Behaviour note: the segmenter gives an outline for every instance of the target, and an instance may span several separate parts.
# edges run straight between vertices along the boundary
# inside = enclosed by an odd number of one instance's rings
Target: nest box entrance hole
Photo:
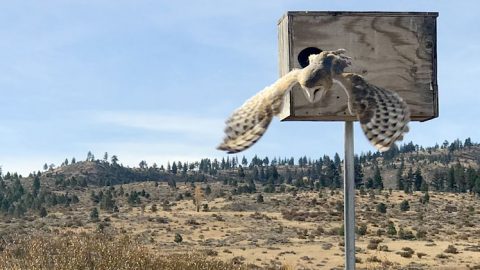
[[[297,59],[301,67],[304,68],[309,65],[309,56],[313,54],[320,54],[323,50],[320,49],[316,47],[308,47],[302,50],[301,50],[297,57]]]

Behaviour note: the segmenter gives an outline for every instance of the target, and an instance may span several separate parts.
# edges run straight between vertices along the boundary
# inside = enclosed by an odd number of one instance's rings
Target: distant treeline
[[[178,161],[168,162],[166,166],[154,164],[149,166],[146,161],[141,161],[137,167],[131,168],[120,163],[116,155],[109,157],[108,153],[104,154],[103,159],[96,159],[90,151],[85,161],[78,161],[74,158],[65,161],[59,166],[45,164],[44,171],[30,174],[23,182],[32,183],[30,188],[25,188],[20,174],[6,172],[5,176],[0,172],[0,213],[16,216],[20,216],[29,209],[36,211],[41,215],[46,215],[46,207],[76,203],[79,199],[67,192],[72,188],[85,188],[89,186],[109,187],[116,185],[144,181],[167,182],[174,189],[178,182],[190,183],[201,182],[220,181],[232,187],[232,194],[257,192],[259,184],[263,192],[281,192],[301,189],[318,190],[322,188],[336,189],[342,187],[342,161],[338,153],[331,157],[327,155],[315,159],[304,156],[299,158],[261,157],[255,156],[249,160],[245,157],[228,156],[220,160],[207,158],[194,162],[184,162]],[[467,192],[480,194],[479,145],[468,138],[463,141],[458,139],[452,142],[445,141],[443,144],[425,148],[410,142],[399,147],[395,146],[386,152],[368,152],[355,156],[355,181],[357,188],[368,189],[383,189],[385,185],[382,173],[388,170],[395,170],[394,188],[407,192],[418,191],[428,192],[429,190],[455,192]],[[111,209],[115,195],[108,192],[104,194],[94,194],[91,198],[97,198],[97,203],[103,202],[104,208]],[[130,193],[128,199],[133,205],[142,194]],[[474,162],[475,168],[461,161],[466,158]],[[50,192],[46,186],[51,186],[56,192]],[[39,185],[46,182],[49,185]],[[424,175],[428,171],[428,176]]]

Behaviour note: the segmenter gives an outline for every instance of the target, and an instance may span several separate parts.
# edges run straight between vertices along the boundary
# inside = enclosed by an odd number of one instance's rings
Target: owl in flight
[[[299,84],[307,99],[312,103],[322,99],[331,88],[334,83],[338,83],[346,92],[348,99],[348,107],[349,113],[357,117],[368,140],[381,152],[388,150],[397,140],[402,140],[405,133],[407,133],[410,116],[409,108],[402,98],[394,92],[387,90],[369,83],[362,76],[352,73],[343,73],[344,69],[351,64],[350,58],[345,55],[345,50],[341,49],[334,51],[324,51],[318,54],[309,55],[309,65],[302,69],[294,69],[249,99],[239,108],[234,112],[226,122],[225,135],[223,142],[218,146],[218,150],[223,150],[229,153],[235,153],[245,150],[258,141],[265,132],[274,116],[279,114],[283,106],[285,94],[295,85]]]

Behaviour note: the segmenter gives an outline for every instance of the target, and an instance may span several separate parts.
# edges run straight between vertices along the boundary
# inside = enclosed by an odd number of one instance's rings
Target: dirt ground
[[[171,253],[180,252],[203,251],[212,256],[226,260],[233,260],[259,266],[289,266],[294,269],[343,269],[344,252],[342,231],[343,217],[343,195],[341,191],[309,191],[294,193],[262,193],[265,202],[257,202],[258,193],[219,197],[213,195],[205,197],[201,204],[208,204],[208,210],[197,211],[191,198],[165,203],[165,199],[193,189],[188,185],[180,185],[174,194],[167,194],[169,189],[164,184],[154,188],[153,183],[143,183],[125,187],[125,191],[143,188],[152,196],[143,202],[143,207],[119,203],[119,212],[113,213],[101,211],[100,218],[103,222],[102,230],[119,234],[134,235],[154,252]],[[368,192],[362,196],[357,190],[356,203],[356,220],[358,227],[363,226],[363,232],[357,234],[356,243],[357,269],[391,269],[395,268],[424,269],[480,269],[480,200],[470,195],[431,192],[429,203],[421,204],[422,193],[407,194],[397,191]],[[91,206],[85,201],[69,211],[50,212],[48,216],[31,222],[31,227],[41,230],[47,226],[59,231],[90,231],[99,230],[99,222],[87,222]],[[394,235],[388,232],[389,223],[393,223],[396,231],[411,232],[412,237],[400,237],[398,233]],[[401,211],[399,205],[404,200],[408,200],[410,207],[409,211]],[[383,202],[387,209],[386,213],[378,213],[377,206]],[[180,243],[174,243],[174,237],[177,232],[184,240]],[[222,184],[212,186],[214,195],[222,189]],[[14,225],[10,223],[0,223],[1,229]],[[158,209],[155,213],[150,209],[154,203]]]

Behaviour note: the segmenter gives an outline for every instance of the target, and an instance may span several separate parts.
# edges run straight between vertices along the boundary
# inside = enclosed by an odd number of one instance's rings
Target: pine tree
[[[187,163],[184,163],[182,170],[182,176],[185,177],[187,175],[188,165]]]
[[[248,191],[249,193],[253,193],[256,192],[256,187],[253,179],[249,179],[251,180],[248,180]]]
[[[447,179],[447,190],[452,192],[455,191],[456,191],[455,172],[455,170],[453,166],[449,168]]]
[[[340,174],[342,172],[341,163],[341,159],[338,153],[335,153],[334,158],[334,162],[335,166]]]
[[[376,211],[380,213],[386,213],[387,211],[387,206],[383,203],[379,203],[376,208]]]
[[[175,161],[174,161],[171,168],[171,172],[174,174],[177,174],[177,166]]]
[[[207,195],[207,196],[211,194],[212,191],[210,185],[207,185],[205,189],[205,195]]]
[[[416,191],[420,191],[421,189],[422,184],[424,181],[423,176],[422,176],[420,168],[417,167],[417,168],[414,174],[414,186]]]
[[[91,212],[90,213],[90,219],[93,221],[98,221],[99,219],[99,213],[97,208],[92,208]]]
[[[444,173],[439,170],[435,170],[433,174],[433,178],[432,179],[431,184],[434,189],[438,191],[444,191],[445,187],[445,173]]]
[[[374,183],[373,178],[370,177],[368,178],[367,179],[365,186],[367,189],[371,189],[374,188]]]
[[[115,200],[113,199],[113,195],[110,189],[106,191],[102,197],[102,198],[100,202],[100,208],[105,210],[109,210],[110,211],[114,209],[115,205]]]
[[[460,192],[466,192],[466,186],[465,171],[463,166],[459,163],[458,162],[455,166],[454,173],[455,182],[457,186],[457,191]]]
[[[86,161],[93,161],[94,159],[94,157],[91,151],[88,151]]]
[[[14,216],[18,218],[23,217],[25,214],[27,210],[23,202],[24,201],[20,201],[16,206],[14,212]]]
[[[470,166],[469,166],[466,172],[466,180],[467,188],[469,192],[473,192],[473,191],[475,184],[477,176],[477,175],[476,171]]]
[[[420,188],[420,191],[424,192],[428,192],[429,190],[429,186],[427,182],[423,179],[422,180]]]
[[[257,167],[255,167],[257,166],[253,167],[252,172],[252,176],[253,180],[258,181],[260,180],[259,172]]]
[[[429,195],[428,191],[426,191],[423,196],[420,200],[420,201],[422,204],[426,204],[428,203],[430,199],[430,195]]]
[[[262,182],[266,180],[266,176],[265,171],[263,166],[262,168],[261,166],[260,171],[259,177]]]
[[[38,175],[34,177],[32,188],[32,195],[35,197],[37,197],[38,194],[40,189],[40,178]]]
[[[469,137],[467,138],[466,138],[463,145],[465,146],[463,147],[469,148],[473,146],[472,141],[471,143],[471,138]]]
[[[263,160],[263,164],[264,166],[268,166],[269,164],[269,158],[267,157],[266,156]]]
[[[39,212],[39,216],[42,217],[42,218],[47,216],[48,215],[47,211],[45,207],[41,207]]]
[[[412,167],[410,167],[405,178],[404,189],[405,193],[411,193],[412,191],[412,185],[414,181],[414,176],[413,172]]]
[[[113,165],[117,165],[118,159],[119,158],[115,155],[114,154],[111,158],[111,162]]]
[[[355,155],[354,160],[354,178],[355,186],[358,187],[363,183],[363,179],[364,175],[362,167],[362,165],[358,156],[359,155]],[[320,174],[319,172],[318,174]],[[320,169],[321,171],[321,168]]]
[[[242,159],[242,163],[240,163],[244,166],[242,167],[246,167],[248,164],[248,162],[245,156],[243,156]]]
[[[242,179],[244,179],[246,175],[242,166],[239,166],[238,172],[238,176]]]
[[[383,181],[380,171],[380,170],[378,166],[376,166],[375,169],[373,179],[373,185],[375,189],[379,189],[382,190],[384,188]]]
[[[127,201],[130,205],[137,205],[141,203],[141,198],[140,200],[139,193],[136,191],[131,191],[129,195]]]
[[[410,210],[410,206],[408,200],[403,200],[400,205],[400,210],[405,212],[406,211]]]
[[[276,166],[274,165],[270,166],[271,173],[270,174],[270,175],[273,180],[273,181],[277,181],[279,177],[279,174]]]
[[[397,185],[397,189],[400,190],[404,190],[405,181],[403,177],[404,164],[404,160],[402,156],[400,167],[399,165],[399,167],[396,174]]]
[[[477,196],[480,196],[480,175],[477,175],[475,182],[475,186],[474,186],[473,190]]]
[[[397,235],[397,231],[395,227],[395,224],[394,223],[390,221],[388,224],[387,230],[387,234],[391,236],[395,236]]]

